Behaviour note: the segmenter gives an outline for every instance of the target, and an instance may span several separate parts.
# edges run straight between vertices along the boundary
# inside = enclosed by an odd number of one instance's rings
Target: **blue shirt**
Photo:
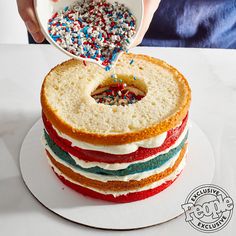
[[[149,29],[141,45],[151,46],[182,47],[200,47],[223,48],[236,48],[236,0],[162,0],[158,9],[155,14]]]

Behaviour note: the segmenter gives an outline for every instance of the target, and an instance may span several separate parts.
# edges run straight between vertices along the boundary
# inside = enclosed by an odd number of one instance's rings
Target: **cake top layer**
[[[143,55],[127,54],[123,54],[116,65],[113,71],[107,71],[94,64],[88,62],[86,66],[80,61],[74,60],[70,60],[59,65],[52,69],[46,77],[43,84],[41,94],[42,109],[49,121],[60,131],[76,139],[96,144],[112,145],[128,143],[153,137],[171,129],[180,123],[188,111],[191,98],[191,92],[188,84],[185,78],[176,70],[162,61]],[[97,103],[91,95],[96,89],[102,86],[109,86],[115,82],[120,83],[121,79],[127,86],[138,88],[145,95],[141,100],[135,103],[122,106],[112,105],[108,105],[101,103]],[[114,80],[114,74],[118,76]]]

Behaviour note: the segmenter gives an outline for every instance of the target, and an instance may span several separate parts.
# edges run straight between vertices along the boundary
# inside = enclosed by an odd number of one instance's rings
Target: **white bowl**
[[[34,5],[37,18],[41,28],[42,32],[47,40],[49,42],[56,47],[69,56],[74,58],[95,63],[103,67],[106,67],[100,64],[102,63],[100,62],[90,58],[83,58],[72,54],[58,45],[50,36],[48,30],[48,21],[52,16],[54,13],[72,4],[77,1],[83,1],[81,0],[60,0],[56,2],[54,2],[51,0],[34,0]],[[128,7],[131,13],[135,16],[136,20],[136,32],[135,34],[130,41],[129,49],[136,38],[141,28],[143,17],[143,13],[144,9],[143,4],[143,0],[107,0],[107,1],[112,3],[117,2],[121,3]],[[122,53],[122,51],[118,53],[116,58],[112,64],[113,65],[116,63],[119,57]]]

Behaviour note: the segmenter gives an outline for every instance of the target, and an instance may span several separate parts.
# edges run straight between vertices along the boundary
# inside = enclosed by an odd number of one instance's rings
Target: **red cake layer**
[[[114,163],[125,163],[132,162],[144,159],[154,155],[158,155],[158,153],[163,151],[173,145],[179,137],[183,131],[187,123],[188,117],[188,113],[179,127],[174,128],[167,132],[167,136],[163,144],[156,148],[144,148],[140,147],[137,151],[129,154],[120,154],[118,155],[101,152],[82,149],[78,147],[72,147],[72,143],[70,141],[60,137],[57,133],[53,128],[52,124],[47,120],[46,116],[42,112],[42,116],[45,128],[52,140],[63,150],[71,154],[76,157],[85,161],[95,162]]]
[[[65,179],[64,177],[60,176],[53,170],[54,172],[61,181],[66,185],[76,191],[86,196],[107,201],[121,203],[125,203],[137,201],[145,199],[159,193],[171,185],[177,178],[180,174],[173,180],[169,181],[167,181],[161,185],[155,188],[148,190],[141,191],[132,193],[128,193],[127,195],[122,195],[115,197],[111,194],[105,195],[86,188],[75,184]]]

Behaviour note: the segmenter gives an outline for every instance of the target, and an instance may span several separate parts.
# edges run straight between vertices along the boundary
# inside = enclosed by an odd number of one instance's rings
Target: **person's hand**
[[[144,2],[144,14],[143,19],[142,26],[138,35],[135,41],[132,45],[133,47],[139,45],[142,41],[149,27],[152,20],[153,16],[159,5],[161,1],[162,0],[143,0]]]
[[[44,36],[40,30],[40,28],[34,11],[33,0],[17,0],[18,10],[18,11],[26,26],[28,30],[34,39],[37,43],[41,43],[45,39]]]

